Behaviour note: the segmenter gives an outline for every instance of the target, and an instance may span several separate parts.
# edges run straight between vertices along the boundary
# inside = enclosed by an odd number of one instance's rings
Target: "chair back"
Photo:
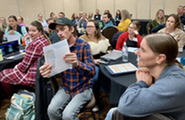
[[[122,33],[125,33],[123,32],[118,32],[114,34],[112,38],[111,45],[114,50],[116,47],[117,41],[119,37]]]
[[[102,32],[102,35],[108,39],[109,39],[110,44],[111,44],[113,35],[118,32],[118,29],[114,27],[107,27],[109,28],[105,28]]]
[[[146,26],[147,34],[151,34],[152,33],[152,29],[151,20],[149,23],[148,22]]]

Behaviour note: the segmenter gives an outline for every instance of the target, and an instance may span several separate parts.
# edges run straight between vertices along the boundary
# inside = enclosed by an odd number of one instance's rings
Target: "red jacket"
[[[117,41],[116,48],[116,50],[121,50],[123,46],[125,41],[127,40],[129,33],[127,32],[123,32],[125,33],[122,33],[119,37]],[[142,40],[142,36],[141,38],[140,34],[138,34],[136,35],[137,39],[137,47],[140,47],[140,44]]]

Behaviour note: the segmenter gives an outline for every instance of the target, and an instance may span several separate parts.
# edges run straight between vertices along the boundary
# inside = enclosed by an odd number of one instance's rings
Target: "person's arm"
[[[122,33],[119,37],[116,44],[116,50],[122,50],[123,44],[126,40],[128,36],[128,35],[125,34],[129,34],[125,32],[126,33]]]
[[[17,67],[21,72],[26,73],[27,71],[33,63],[35,63],[38,58],[39,55],[40,57],[42,53],[43,54],[42,50],[42,46],[41,46],[37,44],[38,45],[31,43],[30,43],[26,50],[25,56],[24,57],[21,63],[18,64]]]
[[[152,29],[152,33],[156,33],[157,32],[161,29],[165,27],[165,23],[163,24],[161,24],[153,28]]]
[[[178,38],[176,38],[177,40],[178,46],[179,48],[183,48],[185,45],[185,35],[184,31],[183,31],[179,33]]]
[[[8,35],[9,35],[8,26],[5,30],[5,34]]]
[[[153,28],[159,25],[160,24],[156,22],[158,21],[154,20],[151,22],[152,28]]]
[[[88,76],[93,77],[96,71],[95,68],[95,63],[90,50],[90,47],[86,42],[83,46],[82,50],[83,52],[79,54],[82,54],[82,58],[83,56],[82,60],[79,60],[78,58],[77,63],[75,66],[75,67],[80,73],[81,74],[83,75],[81,76]]]
[[[156,83],[152,85],[151,86],[152,82],[150,74],[146,72],[143,73],[139,73],[140,75],[140,77],[135,77],[137,78],[137,82],[129,86],[122,96],[121,96],[119,101],[118,110],[121,114],[132,117],[142,117],[150,115],[156,113],[169,113],[172,111],[177,109],[182,103],[180,99],[182,99],[181,96],[182,98],[181,94],[177,93],[178,86],[173,86],[174,81],[175,77],[169,76],[168,78],[168,76],[157,81],[156,82]],[[165,81],[169,81],[168,83]]]
[[[137,34],[136,35],[138,41],[137,42],[137,47],[140,47],[140,44],[142,40],[142,38],[139,33]]]
[[[83,48],[82,53],[83,59],[81,62],[78,58],[76,53],[66,53],[64,57],[63,57],[66,63],[72,64],[74,68],[75,67],[79,72],[79,74],[83,75],[81,76],[86,76],[93,77],[96,71],[95,68],[95,63],[93,58],[91,54],[89,45],[84,45]],[[50,64],[44,63],[44,65],[43,65],[39,68],[40,72],[43,77],[49,77],[51,73],[52,65]],[[79,54],[81,54],[80,52]]]
[[[24,36],[27,32],[26,28],[23,26],[21,26],[21,31],[23,35],[21,36]]]

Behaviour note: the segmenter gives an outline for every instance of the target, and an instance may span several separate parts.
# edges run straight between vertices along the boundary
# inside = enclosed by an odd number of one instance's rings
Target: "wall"
[[[101,15],[107,8],[111,12],[113,16],[115,15],[115,11],[118,9],[123,10],[121,9],[126,9],[132,14],[132,18],[135,19],[153,19],[158,9],[164,9],[166,14],[168,14],[175,13],[176,15],[177,7],[180,5],[185,5],[185,0],[0,0],[0,8],[1,8],[0,12],[0,16],[2,16],[6,18],[10,15],[14,15],[18,16],[20,15],[24,17],[24,21],[26,25],[28,25],[33,21],[37,19],[37,17],[38,13],[42,13],[45,19],[49,18],[49,16],[50,12],[54,12],[57,16],[60,11],[62,11],[65,13],[67,17],[71,18],[72,13],[76,12],[77,13],[81,12],[82,11],[89,13],[90,12],[94,12],[95,14],[95,9],[99,8]]]

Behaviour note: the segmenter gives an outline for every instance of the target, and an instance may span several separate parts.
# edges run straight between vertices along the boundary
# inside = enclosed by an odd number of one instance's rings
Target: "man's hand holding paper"
[[[77,64],[76,60],[77,58],[75,53],[70,53],[69,46],[67,42],[67,40],[63,40],[61,41],[56,43],[45,47],[43,48],[44,50],[44,55],[46,63],[52,64],[52,68],[50,72],[48,72],[48,74],[50,73],[49,77],[55,75],[64,71],[68,69],[72,69],[72,64],[76,65]],[[48,75],[44,75],[47,76],[48,78]]]

